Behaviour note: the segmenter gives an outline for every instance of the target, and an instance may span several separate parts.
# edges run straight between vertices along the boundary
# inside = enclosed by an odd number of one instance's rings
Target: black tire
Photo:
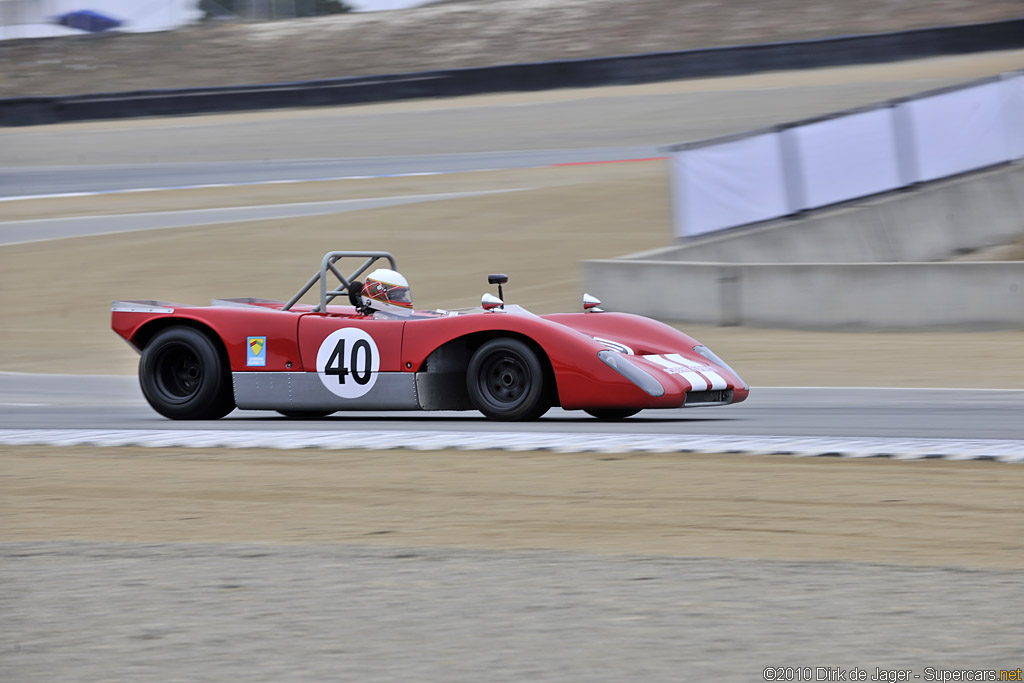
[[[235,409],[230,369],[217,344],[204,333],[190,327],[171,327],[157,333],[143,350],[139,370],[140,384],[147,401],[157,412],[171,419],[190,420],[219,419]]]
[[[467,370],[467,388],[473,405],[488,418],[504,421],[527,421],[537,419],[550,408],[545,382],[543,367],[535,352],[526,344],[515,339],[497,338],[482,345],[472,356]]]
[[[277,410],[278,413],[288,418],[307,419],[311,419],[322,418],[330,415],[336,411],[330,410]]]
[[[627,418],[639,413],[641,409],[636,409],[626,408],[622,409],[608,408],[603,408],[599,409],[585,409],[585,412],[600,420],[619,420]]]

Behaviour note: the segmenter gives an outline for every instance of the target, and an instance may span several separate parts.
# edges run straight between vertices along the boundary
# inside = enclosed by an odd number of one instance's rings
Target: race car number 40
[[[380,364],[380,354],[372,337],[362,329],[354,328],[345,328],[334,332],[327,336],[318,349],[316,365],[319,378],[326,388],[339,397],[350,399],[361,397],[370,391],[375,383]]]

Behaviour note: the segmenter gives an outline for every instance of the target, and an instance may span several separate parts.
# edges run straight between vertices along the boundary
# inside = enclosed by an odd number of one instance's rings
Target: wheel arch
[[[549,398],[553,406],[560,406],[557,378],[550,359],[544,347],[531,337],[522,333],[508,330],[483,330],[465,334],[450,340],[433,349],[427,356],[419,371],[430,371],[431,358],[438,358],[437,354],[443,353],[447,350],[457,349],[461,347],[465,349],[465,363],[461,368],[463,373],[467,372],[469,360],[478,349],[486,343],[494,339],[503,338],[508,338],[523,342],[535,352],[544,372],[545,385],[550,388]]]
[[[157,334],[166,329],[174,327],[187,327],[202,333],[213,343],[223,363],[230,370],[230,360],[226,346],[218,333],[209,325],[200,321],[187,318],[164,317],[155,319],[144,324],[132,335],[131,344],[141,352]]]

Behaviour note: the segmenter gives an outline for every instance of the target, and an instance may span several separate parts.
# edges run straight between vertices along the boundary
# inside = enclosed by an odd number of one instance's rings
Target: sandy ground
[[[850,561],[908,565],[1024,569],[1024,468],[993,463],[832,459],[725,455],[637,455],[465,452],[353,452],[95,448],[0,447],[3,495],[0,541],[69,540],[156,542],[209,542],[336,543],[483,549],[561,549],[603,554]]]
[[[561,550],[500,551],[370,545],[320,545],[75,542],[0,543],[0,584],[8,589],[0,631],[5,679],[22,683],[79,683],[83,681],[148,681],[280,683],[439,681],[458,683],[559,683],[584,680],[594,683],[707,681],[741,683],[763,680],[765,667],[786,666],[813,681],[815,667],[829,666],[832,680],[850,680],[853,667],[875,681],[897,680],[896,669],[908,680],[955,680],[935,674],[958,669],[1004,671],[1016,679],[1024,628],[1024,574],[1014,570],[912,567],[859,563],[599,555]]]
[[[172,32],[3,41],[0,45],[0,96],[63,94],[275,82],[684,49],[733,44],[778,41],[1016,18],[1024,14],[1022,0],[989,0],[983,4],[964,0],[861,0],[855,4],[838,0],[742,0],[725,4],[673,0],[479,0],[407,10],[258,23],[200,25]]]

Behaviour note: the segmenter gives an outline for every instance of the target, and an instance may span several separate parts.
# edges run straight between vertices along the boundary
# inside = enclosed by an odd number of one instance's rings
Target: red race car
[[[477,410],[495,420],[534,420],[553,406],[583,410],[600,419],[623,419],[644,409],[727,405],[745,400],[750,389],[732,368],[696,340],[662,323],[635,315],[600,311],[597,299],[584,294],[583,312],[539,315],[501,301],[506,275],[489,275],[489,283],[498,285],[498,295],[484,294],[478,309],[415,311],[406,279],[397,271],[393,256],[385,252],[328,252],[316,273],[288,302],[254,298],[214,300],[210,306],[190,306],[158,301],[113,301],[111,328],[141,353],[139,376],[144,395],[154,410],[171,419],[219,419],[235,409],[274,410],[291,417],[317,417],[344,410]],[[319,304],[302,304],[298,301],[319,283]],[[342,259],[357,268],[346,277],[339,268]],[[338,298],[348,305],[331,305]]]

